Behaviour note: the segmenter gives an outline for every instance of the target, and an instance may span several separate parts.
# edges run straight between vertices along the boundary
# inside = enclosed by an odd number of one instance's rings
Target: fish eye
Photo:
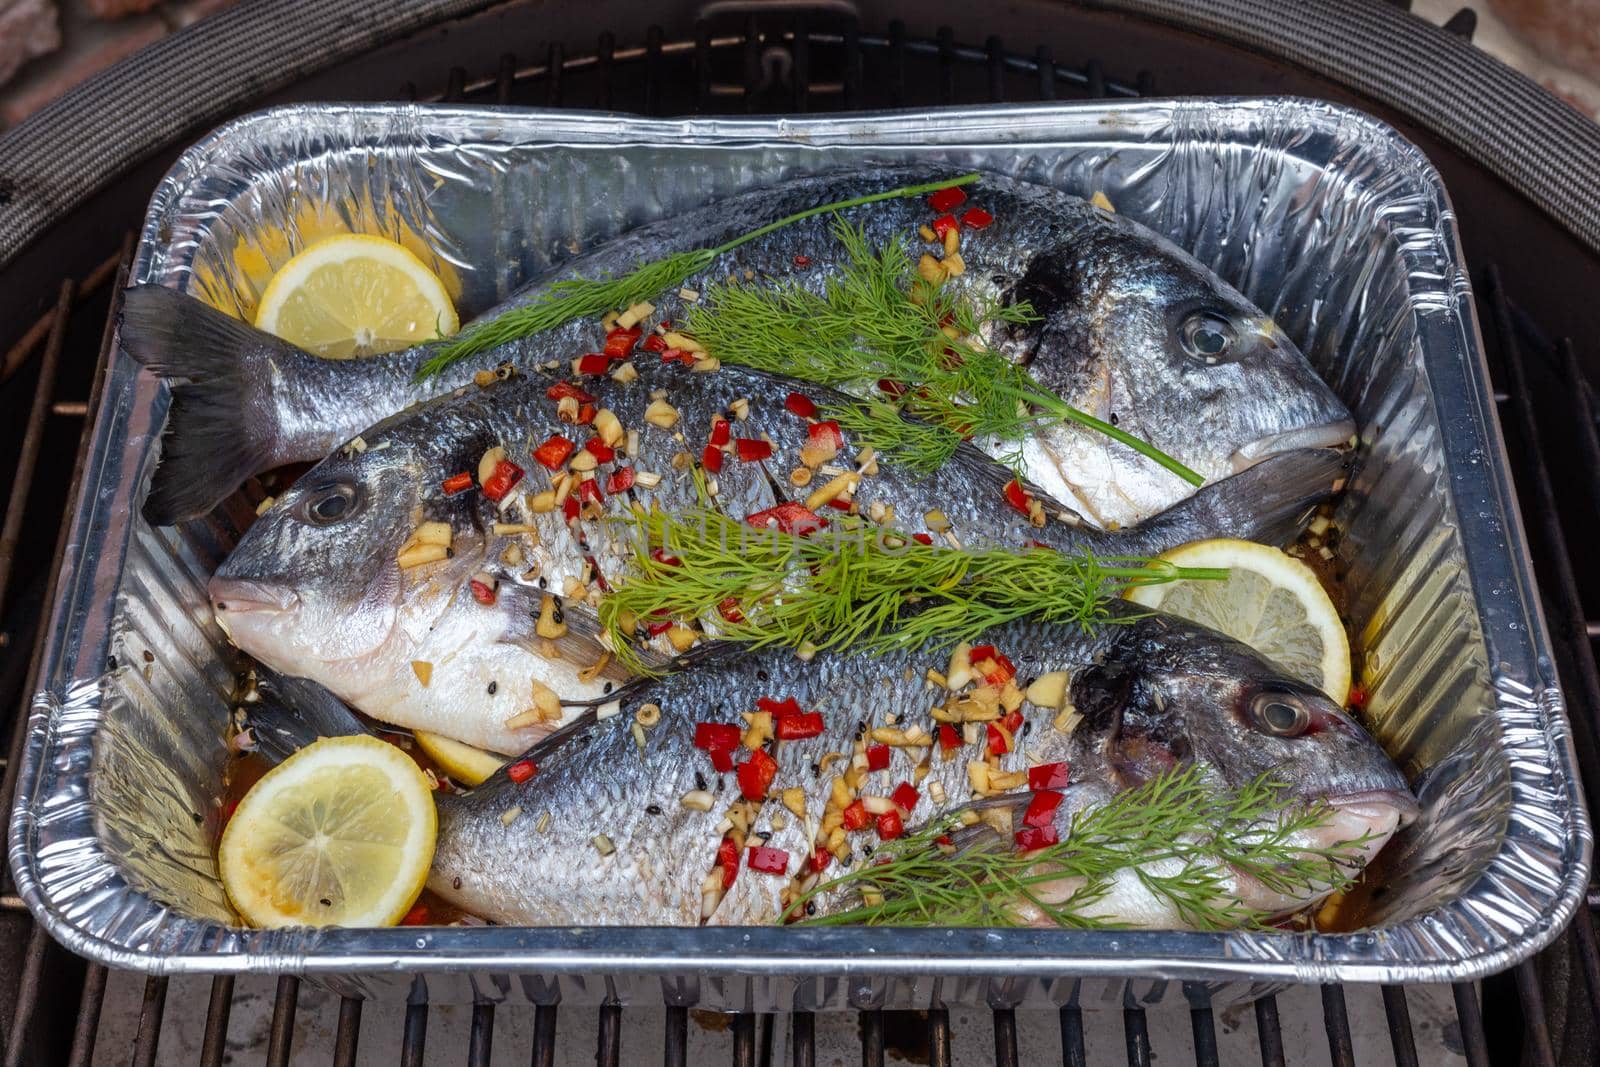
[[[342,483],[331,483],[319,487],[309,494],[301,503],[299,510],[301,519],[313,525],[324,526],[336,524],[350,517],[356,510],[358,495],[355,487]]]
[[[1188,356],[1209,365],[1220,362],[1228,357],[1235,343],[1237,335],[1231,323],[1220,312],[1201,310],[1188,314],[1179,325],[1178,334],[1179,343]]]
[[[1264,692],[1253,697],[1249,709],[1251,721],[1256,728],[1265,733],[1279,737],[1295,737],[1303,734],[1310,724],[1310,713],[1300,698],[1290,693],[1276,692]]]

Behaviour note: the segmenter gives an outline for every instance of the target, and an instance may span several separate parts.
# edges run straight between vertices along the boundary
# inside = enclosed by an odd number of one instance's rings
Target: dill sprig
[[[893,381],[905,389],[897,401],[875,400],[831,407],[826,413],[854,435],[915,468],[929,472],[943,465],[964,437],[995,437],[1017,444],[1019,450],[1007,459],[1014,467],[1020,463],[1020,442],[1036,429],[1062,420],[1080,423],[1131,448],[1194,485],[1202,485],[1205,478],[1147,442],[1071,406],[1037,382],[1023,369],[978,339],[983,328],[1027,323],[1035,317],[1027,304],[1002,305],[991,299],[974,301],[952,286],[934,286],[916,274],[906,243],[897,237],[874,251],[863,230],[839,218],[833,226],[848,263],[817,293],[796,282],[759,286],[731,284],[710,289],[704,302],[688,310],[687,330],[718,359],[860,393],[876,392],[876,381]]]
[[[597,279],[575,278],[558,281],[540,299],[469,327],[434,353],[417,372],[417,381],[426,380],[460,360],[525,337],[555,328],[575,319],[602,314],[648,300],[677,287],[709,267],[718,256],[782,228],[808,218],[886,200],[913,197],[977,181],[981,175],[972,173],[948,179],[893,189],[813,207],[769,223],[715,247],[678,252],[650,262],[641,262],[632,272],[619,276],[607,275]]]
[[[958,812],[949,813],[918,831],[879,847],[870,863],[815,886],[791,903],[785,915],[802,915],[807,901],[846,888],[865,895],[857,907],[800,921],[819,925],[856,924],[896,926],[1010,926],[1028,924],[1036,915],[1067,928],[1103,928],[1114,925],[1098,914],[1118,872],[1129,869],[1154,896],[1170,904],[1185,926],[1203,930],[1266,927],[1274,916],[1249,907],[1226,891],[1231,874],[1259,880],[1268,890],[1306,898],[1347,888],[1359,873],[1370,835],[1316,848],[1297,841],[1297,835],[1322,826],[1332,813],[1326,802],[1303,803],[1295,799],[1286,785],[1266,775],[1233,792],[1217,789],[1197,764],[1169,772],[1073,815],[1069,832],[1056,844],[1023,854],[988,828],[961,828]],[[1081,878],[1082,886],[1062,903],[1047,900],[1047,884]],[[1175,873],[1159,874],[1151,868],[1178,863]],[[953,852],[940,839],[960,842]]]
[[[933,548],[884,527],[842,522],[804,539],[753,527],[701,507],[678,514],[642,510],[614,521],[628,525],[633,559],[627,575],[601,602],[599,614],[620,662],[641,674],[648,669],[625,632],[625,620],[714,618],[719,638],[760,647],[860,648],[872,652],[918,647],[931,641],[950,646],[1022,616],[1092,627],[1111,618],[1101,599],[1124,586],[1227,577],[1226,569],[1187,568],[1147,558],[1074,555],[1047,550]],[[729,599],[738,602],[737,622],[718,609]]]

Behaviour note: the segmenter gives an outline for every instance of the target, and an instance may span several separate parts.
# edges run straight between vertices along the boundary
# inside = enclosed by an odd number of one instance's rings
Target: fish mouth
[[[1306,449],[1348,446],[1357,431],[1355,421],[1345,418],[1307,427],[1302,427],[1263,437],[1242,446],[1231,455],[1230,462],[1234,473],[1238,473],[1264,460],[1283,453]]]
[[[226,615],[259,614],[281,614],[293,609],[299,604],[299,596],[292,590],[283,586],[264,582],[216,577],[208,583],[208,595],[214,611],[220,618]]]
[[[1407,790],[1380,788],[1345,794],[1328,798],[1328,803],[1339,817],[1355,821],[1364,820],[1379,826],[1393,817],[1393,829],[1397,830],[1413,823],[1421,814],[1420,802]]]

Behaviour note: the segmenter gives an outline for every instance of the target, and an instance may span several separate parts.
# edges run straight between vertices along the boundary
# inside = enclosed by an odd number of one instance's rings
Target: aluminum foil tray
[[[1350,108],[1298,100],[1220,100],[890,112],[826,118],[647,120],[596,114],[421,106],[293,106],[225,125],[185,154],[158,187],[146,220],[132,277],[197,292],[224,307],[249,308],[265,276],[311,237],[346,228],[392,235],[429,254],[469,315],[487,309],[529,276],[627,228],[766,182],[861,161],[922,160],[1007,172],[1083,195],[1103,190],[1122,211],[1169,235],[1274,314],[1358,415],[1361,463],[1337,517],[1372,729],[1410,776],[1424,804],[1362,932],[1285,934],[966,929],[588,928],[473,927],[254,931],[237,925],[217,881],[212,848],[235,658],[209,614],[202,584],[250,516],[241,498],[180,529],[153,529],[137,517],[169,395],[120,352],[109,367],[34,698],[9,846],[21,897],[68,948],[110,965],[154,972],[305,973],[344,994],[459,1000],[667,1002],[711,1009],[926,1007],[931,1003],[1123,1005],[1183,996],[1238,1002],[1289,981],[1454,982],[1506,968],[1551,940],[1582,900],[1592,848],[1570,739],[1507,469],[1450,204],[1430,163],[1390,128]]]

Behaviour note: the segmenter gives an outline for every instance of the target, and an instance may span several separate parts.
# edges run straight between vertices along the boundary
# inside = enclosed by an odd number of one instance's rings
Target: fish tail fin
[[[141,285],[125,291],[119,331],[121,345],[135,361],[168,381],[172,394],[160,460],[142,510],[154,525],[167,525],[208,512],[248,477],[271,466],[278,426],[248,399],[251,379],[264,380],[265,363],[317,358],[296,347],[230,317],[195,298],[161,286]]]
[[[1293,539],[1309,518],[1312,509],[1341,489],[1349,473],[1350,453],[1335,449],[1298,449],[1268,458],[1235,475],[1198,489],[1193,495],[1139,524],[1140,536],[1159,550],[1187,540],[1228,537],[1281,545]]]
[[[350,710],[340,698],[322,686],[307,679],[282,676],[263,667],[257,667],[257,699],[244,704],[246,725],[254,735],[259,750],[275,762],[280,762],[321,737],[373,734],[371,728]]]

